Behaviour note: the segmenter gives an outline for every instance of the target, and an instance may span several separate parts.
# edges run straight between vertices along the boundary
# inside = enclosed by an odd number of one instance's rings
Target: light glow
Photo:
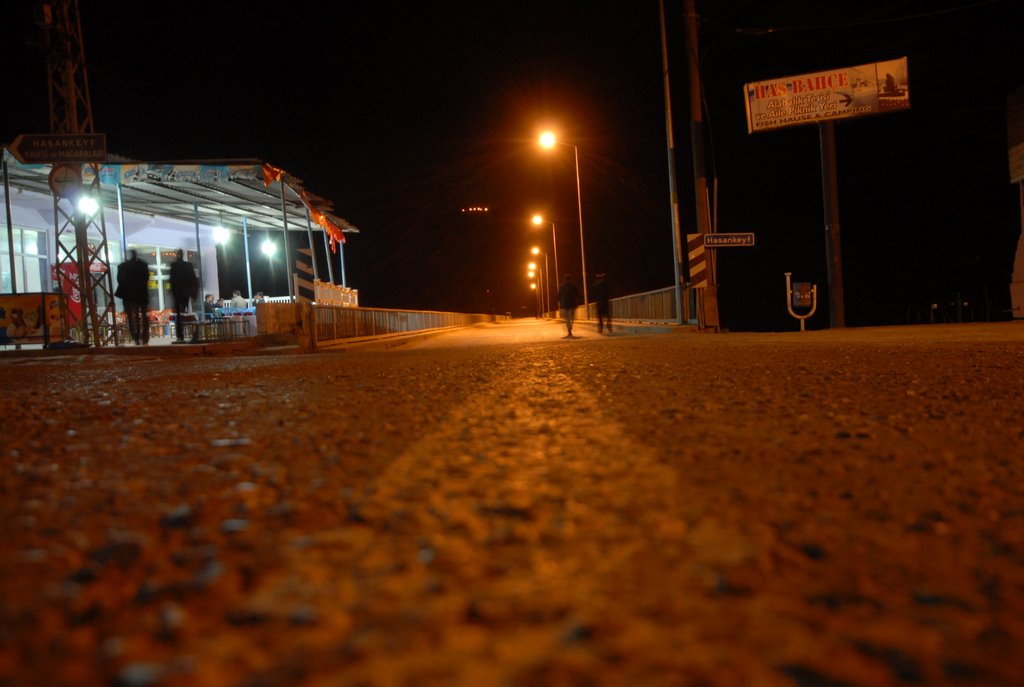
[[[539,144],[541,147],[549,149],[554,147],[557,143],[557,139],[554,133],[550,131],[541,132],[539,139]]]
[[[100,207],[96,199],[88,195],[83,195],[78,198],[77,207],[80,212],[90,217],[94,215]]]
[[[276,253],[276,243],[269,239],[267,239],[262,243],[261,248],[262,251],[266,256],[271,257]]]
[[[228,240],[230,234],[227,229],[221,226],[217,226],[213,228],[213,239],[215,243],[220,244],[225,244]]]

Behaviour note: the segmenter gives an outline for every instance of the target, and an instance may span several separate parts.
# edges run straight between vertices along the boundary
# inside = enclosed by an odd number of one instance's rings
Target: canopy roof
[[[99,172],[103,206],[108,210],[118,208],[118,187],[121,193],[121,205],[125,212],[145,216],[168,218],[188,223],[195,223],[197,206],[201,224],[238,228],[245,217],[249,229],[284,230],[285,220],[282,205],[287,209],[287,229],[306,232],[306,212],[308,208],[311,222],[322,227],[333,241],[344,241],[343,233],[358,233],[358,229],[345,220],[333,214],[333,202],[304,190],[302,181],[280,169],[256,159],[141,162],[124,159],[100,165]],[[21,164],[8,155],[9,184],[12,188],[51,196],[48,179],[53,164]],[[82,165],[83,182],[89,185],[94,177],[91,165]],[[282,203],[282,183],[284,187],[284,199]]]

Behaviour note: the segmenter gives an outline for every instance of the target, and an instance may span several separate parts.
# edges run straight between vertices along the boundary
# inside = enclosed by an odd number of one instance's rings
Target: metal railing
[[[374,308],[358,308],[316,304],[302,304],[303,311],[299,313],[300,321],[311,323],[304,337],[305,345],[312,348],[354,338],[379,336],[469,326],[481,323],[507,320],[508,316],[427,311],[412,311]]]
[[[610,299],[609,303],[611,316],[614,321],[654,323],[660,324],[677,322],[675,287],[666,288]],[[691,322],[695,320],[696,314],[692,289],[684,285],[681,289],[683,301],[683,322]],[[575,318],[584,320],[597,319],[596,303],[578,306]],[[550,317],[559,319],[560,313],[556,311],[545,314]]]

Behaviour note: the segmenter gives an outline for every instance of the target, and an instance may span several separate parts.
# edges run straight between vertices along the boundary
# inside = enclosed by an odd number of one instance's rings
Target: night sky
[[[161,3],[80,1],[95,130],[106,133],[110,152],[146,161],[258,157],[304,180],[306,189],[335,201],[335,212],[362,230],[345,245],[347,276],[364,306],[533,314],[525,270],[529,246],[550,243],[550,230],[535,231],[527,218],[537,210],[556,221],[560,272],[580,275],[575,176],[571,147],[544,153],[535,144],[542,123],[554,124],[579,149],[587,273],[608,272],[616,295],[667,287],[674,281],[658,9],[655,0],[471,2],[398,1]],[[959,293],[973,319],[1006,318],[1009,281],[1020,223],[1016,191],[1008,180],[1005,107],[1007,93],[1024,82],[1024,1],[929,0],[893,2],[698,0],[710,168],[718,179],[718,230],[755,232],[757,247],[722,250],[719,259],[721,324],[731,330],[794,329],[784,305],[784,272],[820,285],[823,304],[809,326],[828,327],[824,226],[817,128],[809,125],[748,136],[744,116],[743,83],[908,56],[912,110],[836,124],[847,325],[853,326],[927,321],[932,302],[941,318]],[[0,140],[47,129],[46,56],[24,44],[33,29],[31,2],[5,7],[2,47],[5,67]],[[694,231],[682,1],[666,7],[682,232]],[[468,206],[487,206],[486,216],[461,213]]]

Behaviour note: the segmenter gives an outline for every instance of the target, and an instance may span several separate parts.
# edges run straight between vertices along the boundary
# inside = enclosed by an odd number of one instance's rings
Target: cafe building
[[[259,285],[253,286],[253,263],[275,248],[277,262],[289,275],[287,292],[265,294],[272,300],[292,300],[296,296],[294,261],[303,254],[321,294],[320,286],[340,305],[358,306],[358,292],[347,286],[344,263],[345,236],[359,230],[333,213],[333,203],[306,190],[302,181],[263,161],[252,159],[146,162],[109,157],[106,164],[62,166],[23,163],[3,149],[3,231],[0,240],[0,294],[64,293],[71,326],[82,313],[82,299],[78,292],[77,267],[87,263],[71,261],[66,242],[75,243],[75,231],[61,226],[77,220],[95,261],[89,263],[88,271],[114,271],[132,248],[149,266],[149,309],[152,313],[173,308],[168,272],[179,248],[196,268],[203,292],[230,298],[232,290],[239,290],[250,305]],[[96,202],[89,218],[75,218],[75,196],[92,195]],[[220,294],[221,270],[232,273],[234,281],[226,294]],[[119,299],[115,311],[124,312]],[[101,302],[106,296],[94,294]]]

